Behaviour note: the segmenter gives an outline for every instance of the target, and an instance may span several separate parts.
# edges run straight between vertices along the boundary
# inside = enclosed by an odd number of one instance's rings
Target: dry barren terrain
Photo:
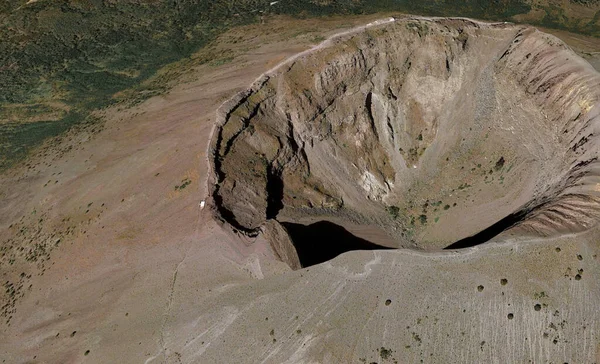
[[[547,190],[538,186],[566,180],[569,165],[586,153],[565,156],[576,133],[562,141],[553,130],[544,130],[545,117],[529,108],[514,84],[497,95],[478,94],[491,104],[507,98],[522,130],[512,130],[510,122],[495,129],[501,138],[518,138],[489,148],[481,138],[483,159],[449,176],[427,172],[427,186],[411,191],[419,202],[449,179],[482,188],[471,195],[478,201],[456,207],[449,197],[429,199],[439,204],[439,217],[427,215],[428,223],[440,222],[440,230],[420,223],[422,203],[415,208],[417,228],[410,239],[395,239],[393,215],[411,207],[402,206],[404,190],[393,190],[392,210],[384,208],[378,188],[366,203],[354,191],[347,194],[354,211],[330,217],[355,233],[368,223],[365,238],[379,237],[385,246],[425,246],[430,252],[406,249],[349,252],[323,264],[293,271],[273,246],[272,237],[264,229],[253,235],[219,217],[214,200],[210,142],[219,106],[286,59],[315,46],[328,37],[395,14],[304,20],[270,17],[264,23],[233,28],[190,59],[158,71],[170,91],[132,107],[116,106],[98,113],[104,127],[85,130],[40,148],[27,163],[0,176],[1,293],[0,359],[7,363],[369,363],[556,362],[587,363],[600,362],[600,301],[597,217],[585,214],[572,226],[566,223],[546,234],[537,224],[542,217],[513,234],[499,235],[493,243],[456,251],[439,251],[448,243],[469,236],[528,201],[542,201]],[[575,55],[560,40],[542,35],[532,28],[499,24],[501,36],[485,28],[470,34],[476,51],[491,62],[512,46],[515,36],[526,28],[522,42],[552,39],[564,51],[555,57]],[[557,35],[597,67],[600,41],[561,31]],[[426,168],[422,158],[438,158],[443,145],[434,153],[417,151],[407,169],[397,173],[379,165],[380,175],[366,180],[372,185],[389,175],[398,178]],[[486,181],[517,160],[525,161],[514,166],[518,185],[505,176],[500,196],[490,197]],[[538,142],[546,137],[554,142],[536,156],[513,148],[515,144]],[[416,72],[447,72],[446,60],[437,68],[438,54],[420,62]],[[334,199],[298,193],[299,199],[314,206],[337,206]],[[409,129],[413,149],[434,141],[435,135]],[[504,70],[519,72],[518,57],[529,58],[517,44]],[[598,113],[597,98],[579,106],[590,118]],[[593,81],[599,77],[588,64],[574,58],[576,72],[584,69]],[[379,219],[358,218],[356,211],[365,206],[381,215]],[[267,219],[248,214],[246,230],[258,228]],[[465,63],[464,72],[483,72],[482,62]],[[564,111],[576,119],[575,111],[552,104],[551,118]],[[599,193],[597,180],[585,180],[587,194]],[[540,195],[510,189],[516,186],[535,186]],[[243,157],[230,165],[231,171],[246,171]],[[497,83],[520,83],[499,72]],[[430,47],[443,47],[443,38],[432,38]],[[341,132],[347,139],[361,130],[348,129]],[[396,161],[412,158],[397,149]],[[375,153],[365,167],[382,162]],[[229,195],[232,206],[245,195]],[[453,107],[470,106],[467,96]],[[509,195],[507,206],[492,202]],[[300,214],[289,213],[289,219],[307,218]],[[466,80],[466,90],[473,89],[474,81]],[[349,97],[347,105],[364,104]],[[597,119],[588,131],[597,133]],[[355,143],[348,155],[359,154]],[[264,139],[254,146],[268,147]],[[477,205],[488,197],[491,204]],[[361,176],[351,179],[360,185]],[[414,84],[415,90],[428,84]]]

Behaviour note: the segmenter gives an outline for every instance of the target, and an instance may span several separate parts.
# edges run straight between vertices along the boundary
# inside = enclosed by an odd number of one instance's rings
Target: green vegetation
[[[393,351],[390,349],[386,349],[385,347],[381,347],[380,350],[380,355],[382,359],[386,360],[390,358],[392,354]]]
[[[140,84],[154,75],[157,70],[168,64],[189,56],[229,27],[255,21],[259,15],[251,12],[256,8],[268,6],[268,1],[249,0],[229,1],[149,1],[129,2],[90,0],[39,1],[26,4],[20,0],[9,0],[0,5],[0,104],[0,170],[25,157],[30,149],[49,137],[59,135],[77,124],[84,122],[92,110],[99,109],[120,101],[115,95],[120,91],[135,88],[134,103],[166,91],[160,87],[145,87]],[[229,62],[233,58],[227,57],[207,61],[216,66]]]
[[[174,189],[177,191],[178,190],[182,190],[186,188],[192,182],[189,178],[185,178],[181,183],[180,185],[176,185]]]
[[[504,167],[505,161],[504,157],[500,157],[500,158],[496,163],[494,167],[495,170],[498,171],[502,169]]]
[[[426,24],[414,23],[409,23],[406,25],[407,29],[414,31],[421,37],[426,36],[429,32],[429,28]],[[418,138],[416,139],[420,141],[423,140],[422,134],[419,134]]]
[[[90,118],[90,112],[124,100],[135,103],[165,92],[168,88],[166,81],[174,75],[167,73],[157,75],[157,71],[172,63],[183,60],[214,40],[220,34],[233,26],[255,22],[274,14],[284,14],[301,18],[342,14],[360,14],[380,12],[397,12],[439,16],[459,16],[493,20],[513,20],[513,16],[527,13],[532,9],[527,0],[369,0],[343,0],[335,1],[287,0],[271,5],[269,0],[182,0],[178,1],[154,0],[123,1],[107,0],[68,0],[48,1],[6,0],[0,3],[0,153],[0,171],[25,158],[29,151],[49,137],[56,136],[83,122],[93,123],[99,120]],[[570,4],[552,5],[545,1],[535,3],[536,10],[543,10],[543,15],[528,22],[600,37],[600,6],[593,0],[573,0]],[[588,7],[589,19],[568,18],[565,6]],[[218,54],[200,61],[215,67],[228,63],[233,59],[231,54]],[[410,153],[415,160],[424,150],[414,149]],[[420,34],[429,31],[424,27],[416,27]],[[144,83],[152,77],[156,78],[156,82]],[[315,42],[321,41],[323,37],[315,36]]]
[[[386,0],[348,0],[328,1],[290,0],[282,3],[275,7],[278,12],[304,17],[318,15],[351,14],[359,14],[380,11],[395,11],[418,14],[441,16],[464,16],[485,19],[506,19],[518,14],[527,13],[531,7],[523,0],[505,0],[501,1],[495,0],[427,0],[423,1],[401,0],[390,1]]]
[[[224,57],[226,58],[217,59],[210,62],[209,63],[210,66],[215,67],[217,67],[226,64],[230,62],[235,58],[231,57]]]
[[[458,190],[463,190],[467,188],[472,187],[470,184],[464,183],[465,184],[461,184],[458,188]]]
[[[386,209],[389,214],[393,219],[397,219],[399,216],[400,208],[397,206],[387,206]]]

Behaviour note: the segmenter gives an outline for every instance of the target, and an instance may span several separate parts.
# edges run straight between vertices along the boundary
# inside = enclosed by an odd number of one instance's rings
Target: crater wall
[[[359,31],[332,38],[311,51],[286,62],[222,106],[211,146],[213,174],[211,189],[218,217],[239,231],[253,235],[269,220],[310,222],[329,219],[378,228],[392,241],[386,245],[436,250],[476,234],[512,215],[519,217],[497,231],[505,236],[552,235],[585,230],[598,222],[600,183],[598,176],[598,106],[600,77],[590,66],[556,38],[529,27],[503,23],[487,24],[464,19],[429,19],[412,18],[375,23]]]

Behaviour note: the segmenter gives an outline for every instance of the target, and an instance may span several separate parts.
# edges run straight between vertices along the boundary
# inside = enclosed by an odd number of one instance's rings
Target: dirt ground
[[[197,306],[226,304],[216,299],[222,295],[243,300],[232,293],[242,286],[289,270],[284,264],[276,261],[264,241],[245,241],[219,226],[201,206],[207,195],[207,173],[206,152],[216,110],[221,103],[281,61],[316,44],[328,36],[388,15],[378,14],[372,16],[300,20],[277,18],[258,24],[232,30],[220,37],[215,45],[200,52],[173,83],[173,90],[131,108],[115,108],[101,112],[106,121],[102,131],[88,139],[86,134],[68,142],[56,154],[54,147],[43,150],[25,165],[0,177],[0,236],[3,240],[0,273],[5,292],[1,299],[0,359],[7,363],[113,363],[204,362],[196,356],[183,357],[174,347],[195,339],[181,334],[204,318]],[[600,41],[562,32],[554,32],[570,45],[587,54],[598,70]],[[234,57],[220,64],[200,63],[204,52],[222,52]],[[225,331],[230,316],[226,314],[206,329],[210,335]],[[199,348],[195,354],[201,355],[206,349]],[[264,362],[277,362],[267,356]]]
[[[230,31],[204,52],[234,51],[234,59],[222,65],[203,64],[184,70],[171,91],[130,109],[115,108],[101,112],[106,120],[104,130],[89,140],[81,136],[73,149],[48,147],[30,160],[29,165],[11,171],[1,178],[4,203],[0,208],[0,236],[7,239],[3,258],[14,255],[14,262],[4,258],[0,272],[4,281],[20,288],[14,295],[3,297],[2,305],[11,305],[2,321],[0,359],[10,362],[40,362],[73,363],[82,361],[86,350],[91,350],[86,360],[94,362],[116,362],[94,352],[114,353],[114,359],[126,357],[133,362],[161,354],[159,331],[165,320],[190,307],[169,307],[173,294],[193,295],[197,299],[231,285],[287,269],[258,244],[248,247],[226,244],[233,240],[199,206],[207,194],[206,185],[207,172],[206,151],[216,109],[225,100],[281,61],[320,42],[325,37],[378,16],[304,21],[282,18]],[[60,235],[60,242],[44,248],[47,259],[26,260],[20,247],[29,250],[33,238],[46,240]],[[177,270],[183,267],[195,270],[196,292],[177,293]],[[202,59],[202,50],[196,57]]]

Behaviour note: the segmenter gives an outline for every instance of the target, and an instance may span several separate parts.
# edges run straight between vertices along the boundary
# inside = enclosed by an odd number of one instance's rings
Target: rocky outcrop
[[[295,247],[286,230],[280,223],[273,219],[269,219],[263,226],[262,229],[263,235],[270,245],[274,253],[279,260],[287,264],[291,269],[296,270],[302,268],[302,266]]]

